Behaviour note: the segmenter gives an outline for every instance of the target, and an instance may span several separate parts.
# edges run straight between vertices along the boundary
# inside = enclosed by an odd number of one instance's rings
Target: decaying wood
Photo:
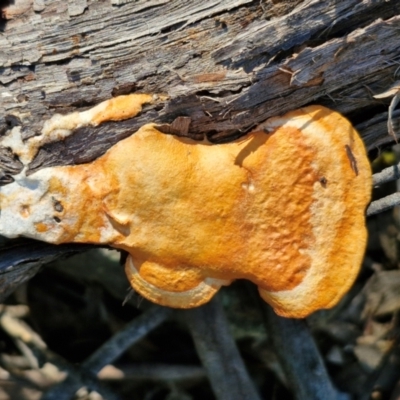
[[[190,310],[179,310],[176,314],[181,316],[187,324],[189,328],[199,356],[205,368],[217,400],[223,400],[227,399],[234,400],[260,400],[260,397],[248,373],[234,341],[229,331],[229,326],[221,304],[220,304],[217,296],[202,307],[198,307]]]
[[[271,337],[270,339],[294,393],[296,393],[296,399],[301,400],[334,400],[338,398],[337,394],[334,389],[320,354],[305,320],[291,320],[277,316],[267,304],[261,304],[267,329]]]
[[[89,245],[64,245],[56,246],[25,239],[15,242],[11,242],[0,249],[0,301],[2,301],[20,285],[24,282],[28,280],[37,273],[41,266],[54,260],[62,256],[67,256],[75,254],[79,252],[87,250],[93,247]]]
[[[65,113],[86,108],[116,94],[138,92],[165,94],[169,98],[161,105],[147,106],[140,117],[117,123],[109,122],[97,127],[79,129],[74,136],[64,141],[44,146],[30,167],[33,171],[45,166],[88,162],[96,158],[116,142],[131,134],[144,122],[171,123],[178,117],[190,117],[189,134],[198,140],[205,135],[213,142],[230,140],[243,134],[256,124],[270,117],[310,103],[320,103],[363,121],[385,109],[384,102],[371,97],[391,86],[398,68],[400,49],[399,12],[395,1],[347,0],[282,2],[279,7],[270,2],[243,0],[214,0],[195,2],[156,0],[148,1],[53,2],[44,4],[27,0],[17,0],[11,13],[6,6],[2,12],[6,19],[0,41],[0,115],[4,118],[17,117],[25,138],[40,132],[44,121],[56,112]],[[370,146],[379,145],[381,138],[368,138]]]

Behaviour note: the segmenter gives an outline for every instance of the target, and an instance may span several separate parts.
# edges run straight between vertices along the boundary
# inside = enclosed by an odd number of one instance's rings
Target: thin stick
[[[75,398],[75,394],[80,388],[84,387],[88,389],[88,391],[95,391],[101,395],[103,399],[112,400],[121,400],[120,396],[113,392],[95,378],[88,376],[81,376],[79,370],[74,370],[68,369],[68,376],[66,380],[54,386],[44,393],[40,400],[69,400]]]
[[[399,92],[397,92],[394,97],[393,97],[389,107],[388,116],[388,122],[387,122],[389,134],[393,137],[396,143],[398,143],[398,142],[394,128],[393,123],[393,112],[400,100]]]
[[[229,330],[228,322],[225,315],[222,307],[216,297],[213,300],[201,307],[189,310],[184,310],[177,312],[183,316],[190,330],[199,356],[206,371],[215,395],[218,400],[261,400],[248,373],[234,341]]]
[[[120,365],[111,369],[104,369],[99,373],[98,377],[103,381],[136,380],[135,382],[143,380],[149,381],[174,382],[184,383],[182,382],[204,381],[207,377],[203,367],[195,365],[183,365],[156,363],[142,363],[138,364]]]
[[[371,203],[367,210],[367,216],[371,216],[388,210],[398,205],[400,205],[400,192],[397,192],[382,198]]]
[[[65,381],[49,389],[41,400],[67,400],[71,399],[80,387],[85,386],[92,388],[94,384],[99,384],[95,378],[98,372],[106,365],[114,361],[129,347],[144,337],[163,322],[171,315],[172,311],[168,308],[158,307],[154,306],[131,322],[121,331],[114,335],[111,339],[106,342],[87,359],[82,364],[80,369],[69,375]]]
[[[98,349],[82,364],[82,368],[89,373],[95,375],[105,366],[111,363],[121,356],[129,347],[147,335],[151,331],[162,323],[172,314],[172,310],[165,307],[155,306],[132,321],[121,331],[115,334],[111,339],[106,342]]]
[[[284,318],[280,317],[273,312],[272,308],[265,303],[262,303],[262,308],[268,332],[271,336],[271,341],[291,388],[293,393],[297,400],[336,400],[336,394],[326,370],[320,354],[310,333],[305,320],[297,320]]]
[[[373,175],[373,186],[376,187],[385,183],[399,179],[400,179],[400,163],[397,164],[384,169],[380,172]]]

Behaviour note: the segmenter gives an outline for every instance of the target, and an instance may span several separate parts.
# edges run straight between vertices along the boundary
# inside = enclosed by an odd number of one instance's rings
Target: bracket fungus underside
[[[359,270],[366,244],[365,210],[371,195],[371,171],[363,143],[350,123],[338,113],[320,106],[310,106],[268,120],[246,136],[231,143],[214,145],[162,133],[152,124],[145,125],[129,137],[117,143],[102,156],[88,164],[44,168],[30,175],[25,174],[29,164],[44,143],[65,138],[83,125],[97,125],[105,121],[131,118],[140,112],[142,104],[160,101],[156,95],[127,95],[106,101],[87,111],[62,116],[55,115],[45,123],[41,135],[22,142],[18,126],[2,139],[0,146],[11,148],[25,166],[21,173],[12,177],[15,181],[0,187],[0,234],[9,237],[26,236],[56,244],[68,242],[105,244],[129,252],[125,268],[129,281],[135,290],[153,302],[171,307],[186,308],[198,306],[210,300],[222,285],[229,285],[234,279],[247,279],[256,284],[262,297],[282,316],[302,318],[319,309],[333,307],[353,283]]]

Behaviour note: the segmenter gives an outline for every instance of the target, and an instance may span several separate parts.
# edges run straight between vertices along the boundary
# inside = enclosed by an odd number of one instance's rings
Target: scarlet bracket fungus
[[[110,148],[106,154],[89,164],[46,168],[26,177],[24,170],[13,182],[1,188],[0,234],[10,237],[23,235],[53,243],[77,242],[106,244],[129,252],[125,270],[132,287],[146,298],[158,304],[180,308],[196,307],[210,300],[222,285],[229,285],[234,279],[247,279],[256,284],[262,297],[282,316],[298,318],[306,316],[316,310],[334,306],[351,286],[360,268],[367,237],[364,214],[371,193],[371,171],[363,143],[350,123],[338,113],[320,106],[311,106],[268,120],[246,136],[231,143],[216,145],[160,133],[152,124],[143,126],[131,136]],[[132,117],[139,112],[143,103],[157,101],[146,95],[129,95],[104,102],[90,110],[65,116],[54,116],[46,122],[41,136],[30,139],[24,147],[16,131],[3,140],[18,154],[26,165],[43,143],[71,134],[79,126]]]

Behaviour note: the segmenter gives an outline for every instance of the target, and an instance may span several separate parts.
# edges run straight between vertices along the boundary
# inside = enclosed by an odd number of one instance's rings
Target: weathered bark
[[[37,273],[42,265],[51,262],[60,257],[72,255],[92,248],[93,246],[87,245],[65,244],[67,245],[56,246],[29,240],[20,240],[15,243],[12,242],[0,249],[0,302],[9,295],[20,285],[28,280]]]
[[[340,111],[361,123],[385,110],[383,103],[371,97],[392,85],[397,69],[400,50],[399,15],[399,1],[370,0],[325,1],[265,2],[245,0],[214,0],[195,2],[156,0],[150,1],[53,1],[49,4],[30,0],[17,0],[13,6],[2,10],[6,20],[0,40],[0,114],[3,119],[3,132],[11,124],[20,123],[25,137],[33,135],[41,130],[44,121],[54,113],[64,113],[84,109],[116,94],[136,92],[165,94],[169,97],[162,106],[147,106],[140,116],[129,121],[105,123],[96,128],[82,128],[65,141],[46,145],[32,162],[31,169],[36,170],[45,166],[87,162],[96,158],[116,142],[131,134],[145,122],[171,123],[178,116],[190,116],[190,136],[200,139],[205,135],[213,142],[226,141],[244,134],[253,126],[267,118],[310,103],[319,103]],[[382,144],[382,135],[369,126],[367,135],[369,148]]]

